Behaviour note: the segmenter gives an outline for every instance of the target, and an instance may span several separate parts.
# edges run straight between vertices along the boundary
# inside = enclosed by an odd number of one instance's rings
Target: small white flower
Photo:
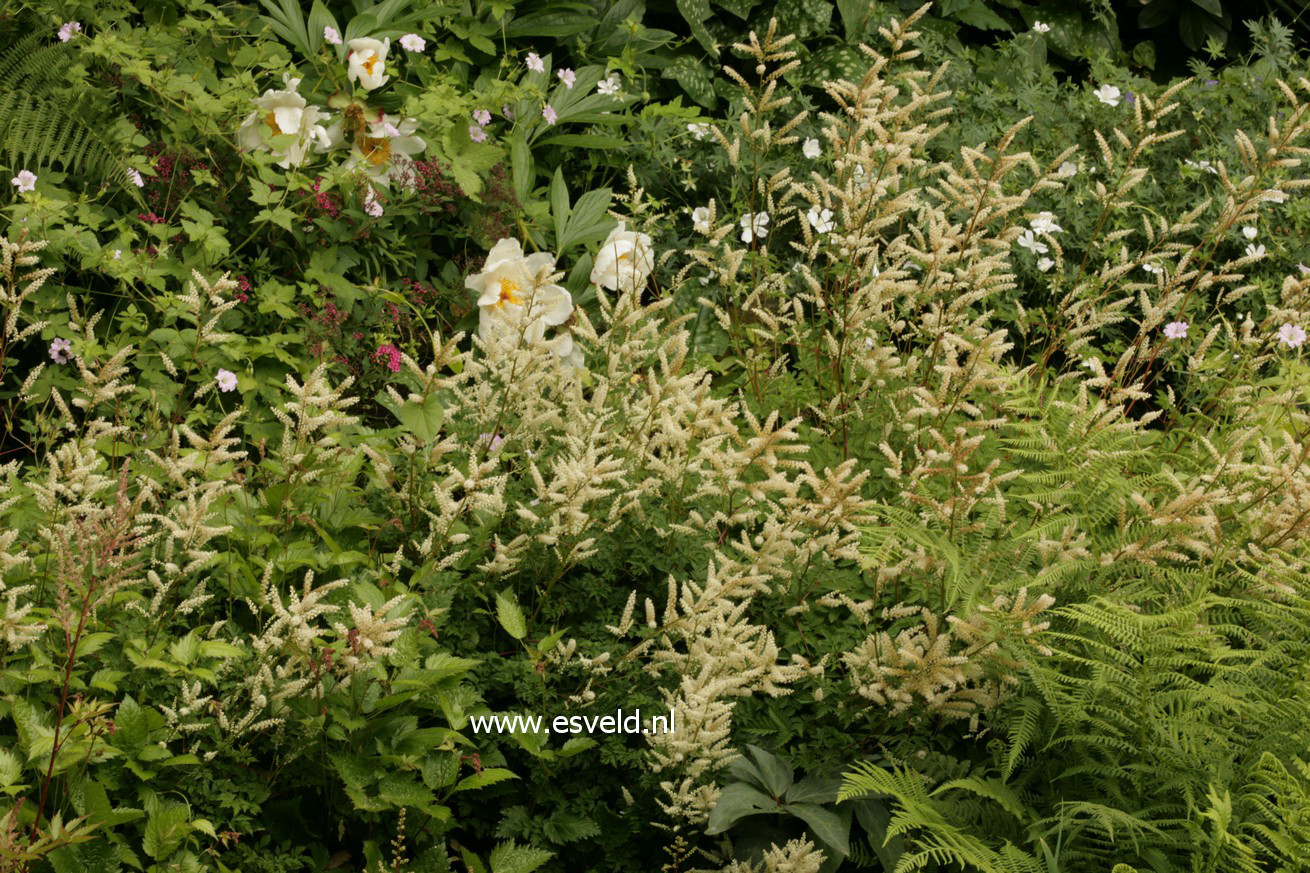
[[[1098,357],[1092,356],[1082,360],[1081,365],[1095,372],[1097,368],[1101,363]]]
[[[230,392],[236,389],[238,384],[236,374],[226,369],[219,369],[215,380],[220,391],[225,393]]]
[[[617,96],[621,87],[621,77],[617,74],[613,74],[606,79],[597,84],[597,93],[608,96]]]
[[[749,213],[742,216],[739,223],[743,229],[740,237],[743,242],[748,244],[757,239],[762,239],[767,236],[767,228],[770,218],[767,212]]]
[[[1242,235],[1248,240],[1254,240],[1258,234],[1258,230],[1253,226],[1242,226],[1241,231]]]
[[[1218,171],[1208,160],[1203,160],[1196,162],[1189,159],[1184,159],[1184,164],[1192,168],[1209,172],[1217,175]]]
[[[1045,254],[1049,251],[1048,246],[1036,238],[1032,230],[1025,230],[1018,240],[1018,245],[1029,250],[1035,254]]]
[[[364,211],[369,215],[375,218],[381,217],[384,213],[384,209],[381,203],[377,200],[375,190],[370,187],[364,199]]]
[[[1177,339],[1186,338],[1188,333],[1189,323],[1182,321],[1174,321],[1166,325],[1163,332],[1166,337],[1170,339]]]
[[[407,51],[416,52],[423,52],[426,44],[425,39],[416,34],[410,33],[401,37],[400,43]]]
[[[1299,325],[1289,323],[1285,323],[1278,330],[1277,336],[1280,343],[1290,348],[1296,348],[1302,345],[1306,341],[1307,333],[1305,329]]]
[[[1039,21],[1034,21],[1032,28],[1035,32],[1042,33],[1048,33],[1051,29],[1050,25]]]
[[[117,248],[113,250],[112,257],[115,259],[120,259],[122,254],[122,250]]]
[[[819,140],[815,138],[807,138],[804,142],[802,148],[802,152],[805,157],[811,159],[816,159],[820,157],[822,153],[822,149]]]
[[[833,214],[830,209],[821,209],[817,206],[812,206],[806,216],[809,223],[818,234],[826,234],[832,231],[835,225],[832,220]]]
[[[700,233],[709,234],[712,230],[710,219],[710,210],[705,205],[692,210],[693,229]]]
[[[689,123],[686,128],[695,140],[699,141],[703,141],[711,134],[711,126],[707,123]]]
[[[530,52],[525,59],[525,63],[529,70],[538,73],[545,73],[544,61],[534,52]]]
[[[564,68],[557,72],[558,77],[568,90],[572,90],[576,81],[576,74],[572,69]]]
[[[1143,270],[1153,275],[1161,275],[1163,272],[1163,268],[1157,264],[1148,263],[1142,265]]]
[[[1047,272],[1055,265],[1055,261],[1048,257],[1043,257],[1038,260],[1036,265],[1038,270],[1042,272]]]
[[[1245,251],[1245,255],[1248,257],[1260,258],[1265,256],[1266,252],[1266,248],[1263,244],[1257,245],[1251,244],[1246,246]]]
[[[58,31],[58,37],[61,42],[68,42],[76,33],[80,33],[82,28],[80,23],[76,21],[71,21],[63,24]]]
[[[1035,233],[1052,234],[1063,232],[1063,228],[1056,223],[1053,213],[1049,212],[1040,212],[1037,217],[1030,221],[1031,228]]]
[[[25,169],[19,172],[16,176],[11,179],[11,183],[17,188],[18,192],[28,192],[33,191],[38,177],[30,171]]]
[[[135,169],[130,169],[128,174],[130,179],[136,187],[144,187],[145,182],[140,172]]]
[[[1108,84],[1104,84],[1092,92],[1100,102],[1113,107],[1119,104],[1121,97],[1121,92],[1119,88]]]
[[[1058,169],[1056,175],[1061,178],[1070,178],[1076,175],[1078,171],[1077,165],[1071,161],[1064,161]]]
[[[323,32],[323,38],[325,42],[331,45],[338,45],[342,44],[342,39],[340,34],[336,29],[331,26],[325,26]]]

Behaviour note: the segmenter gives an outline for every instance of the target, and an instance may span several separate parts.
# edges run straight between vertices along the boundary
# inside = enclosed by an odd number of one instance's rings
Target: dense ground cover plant
[[[5,651],[0,686],[0,865],[13,870],[929,870],[1297,870],[1310,846],[1307,418],[1307,66],[1275,23],[1253,28],[1253,60],[1160,86],[1107,64],[1072,82],[1037,61],[1050,32],[1034,25],[956,67],[926,7],[907,17],[882,6],[838,36],[816,5],[809,25],[739,4],[756,29],[722,44],[703,113],[661,88],[688,79],[689,45],[643,25],[638,6],[422,8],[389,4],[285,4],[19,11],[0,62],[24,88],[0,107],[13,117],[0,260],[0,573]],[[472,719],[491,714],[602,715],[635,708],[674,715],[675,731],[641,736],[478,732]],[[788,32],[808,28],[839,50],[828,64]],[[679,4],[702,51],[719,25]],[[630,44],[606,35],[626,20]]]

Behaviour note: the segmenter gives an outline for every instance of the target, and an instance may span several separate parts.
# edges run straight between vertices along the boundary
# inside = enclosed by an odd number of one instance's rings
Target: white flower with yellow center
[[[596,254],[594,266],[590,278],[592,283],[614,291],[630,292],[644,284],[654,267],[654,259],[650,235],[626,230],[625,223],[621,221],[609,235]]]
[[[284,73],[285,90],[268,89],[261,97],[251,99],[256,108],[243,122],[238,131],[239,144],[245,150],[268,150],[279,156],[278,165],[284,168],[298,167],[302,164],[311,145],[323,148],[327,142],[327,133],[321,122],[329,117],[328,113],[319,107],[310,105],[296,90],[300,80]],[[277,144],[277,137],[295,136],[293,141]]]
[[[385,73],[386,65],[385,60],[389,50],[390,40],[381,41],[371,38],[357,38],[349,42],[350,52],[347,57],[348,65],[348,79],[356,82],[365,90],[370,91],[382,86],[389,78]]]
[[[536,253],[525,256],[519,241],[512,239],[502,239],[490,250],[481,272],[466,279],[465,287],[477,293],[480,312],[479,336],[488,343],[504,338],[512,339],[521,333],[527,342],[543,341],[547,328],[564,324],[572,314],[573,304],[569,292],[558,285],[549,284],[534,288],[535,276],[554,271],[555,257],[548,253]],[[562,335],[551,339],[552,348],[562,357],[569,357],[573,351],[571,336],[565,343]]]
[[[388,187],[390,180],[402,177],[404,161],[426,149],[425,141],[414,134],[418,126],[417,120],[413,118],[402,120],[397,117],[383,114],[379,121],[368,124],[365,132],[352,147],[351,155],[344,164],[346,169],[361,167],[375,184]],[[337,134],[329,134],[330,139]]]

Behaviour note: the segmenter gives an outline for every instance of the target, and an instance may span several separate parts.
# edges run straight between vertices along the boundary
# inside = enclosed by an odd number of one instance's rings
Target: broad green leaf
[[[762,786],[775,797],[781,798],[792,785],[794,778],[793,770],[788,763],[759,747],[752,745],[747,746],[755,761],[763,781]]]
[[[660,73],[663,78],[675,80],[696,102],[708,108],[714,108],[717,103],[717,97],[714,91],[712,78],[708,69],[696,58],[689,55],[680,55]]]
[[[778,812],[779,806],[771,797],[754,787],[742,782],[728,784],[723,790],[709,816],[706,832],[709,836],[725,832],[741,819],[765,812]]]
[[[401,424],[416,438],[425,444],[438,437],[444,418],[444,410],[435,392],[416,402],[409,400],[393,410]]]
[[[786,806],[788,811],[805,822],[813,836],[844,857],[849,854],[849,824],[836,813],[814,804],[804,803],[797,803]]]

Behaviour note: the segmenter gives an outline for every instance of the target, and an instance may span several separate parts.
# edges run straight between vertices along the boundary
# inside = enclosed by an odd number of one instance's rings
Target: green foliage
[[[1310,854],[1308,368],[1294,328],[1310,325],[1310,220],[1302,153],[1310,131],[1299,30],[1219,0],[1138,3],[944,0],[917,17],[914,2],[720,0],[179,2],[73,1],[0,12],[0,179],[0,383],[0,871],[727,871],[1289,871]],[[678,717],[668,734],[557,730],[551,718],[617,713]],[[389,38],[384,84],[351,77],[348,41]],[[1177,83],[1173,30],[1191,49],[1192,82]],[[548,317],[504,315],[550,294]],[[484,717],[544,716],[495,733]],[[489,263],[502,240],[522,249]]]

